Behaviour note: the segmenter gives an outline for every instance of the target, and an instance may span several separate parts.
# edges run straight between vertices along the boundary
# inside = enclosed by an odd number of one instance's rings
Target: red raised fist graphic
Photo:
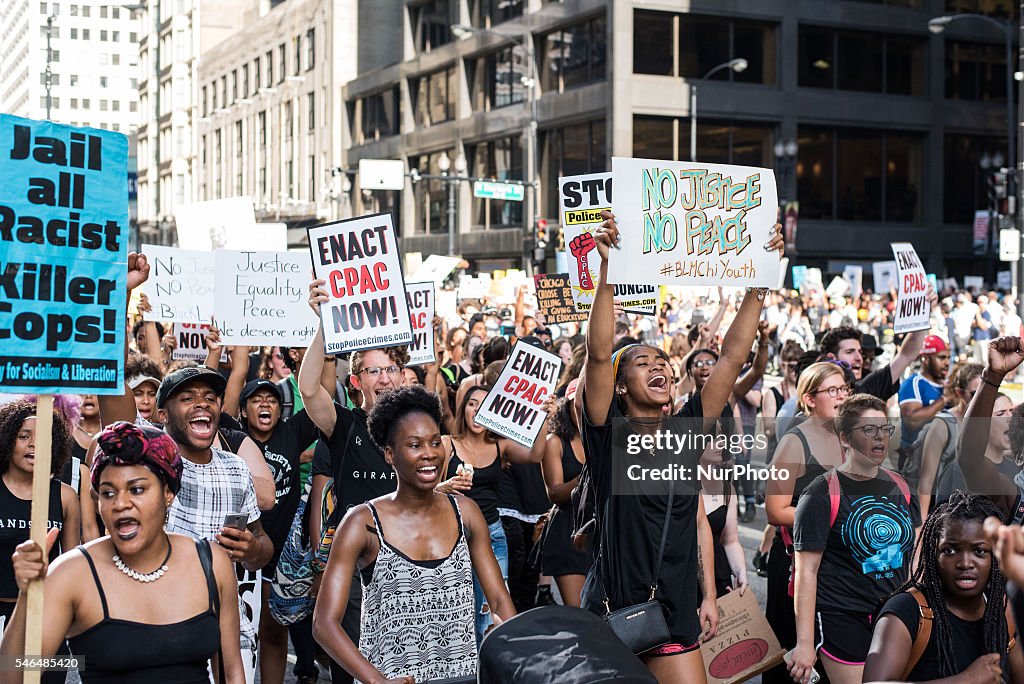
[[[576,258],[579,276],[580,287],[587,290],[595,289],[591,278],[588,263],[587,254],[596,247],[596,242],[592,234],[588,233],[582,233],[571,241],[569,246],[571,254]]]

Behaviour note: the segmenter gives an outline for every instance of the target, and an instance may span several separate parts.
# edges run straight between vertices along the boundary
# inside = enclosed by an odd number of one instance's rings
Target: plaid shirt
[[[186,535],[194,538],[215,541],[215,535],[221,531],[225,515],[231,513],[247,513],[249,525],[258,520],[260,516],[251,475],[244,461],[236,455],[211,447],[212,458],[209,464],[198,464],[183,458],[183,472],[180,489],[171,506],[166,527],[166,531]],[[256,627],[240,603],[241,644],[243,649],[256,650]]]

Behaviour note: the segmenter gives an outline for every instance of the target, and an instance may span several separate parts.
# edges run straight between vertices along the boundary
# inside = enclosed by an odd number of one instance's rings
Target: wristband
[[[982,373],[981,378],[982,382],[996,389],[996,390],[1000,390],[1002,384],[998,383],[994,383],[987,379]]]

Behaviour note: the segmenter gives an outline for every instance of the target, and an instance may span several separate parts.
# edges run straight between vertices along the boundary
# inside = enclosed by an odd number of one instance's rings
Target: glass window
[[[882,136],[872,131],[840,130],[836,137],[836,158],[841,161],[836,167],[836,218],[840,220],[857,220],[880,221],[882,217]]]
[[[730,60],[730,23],[721,19],[691,15],[684,15],[681,20],[680,33],[680,75],[686,78],[700,78],[716,66]],[[723,69],[713,76],[713,80],[729,80],[731,70]]]
[[[798,77],[799,85],[804,87],[833,88],[835,84],[835,65],[833,32],[829,30],[801,27],[799,32],[798,49]]]
[[[559,215],[559,198],[558,177],[563,176],[602,172],[608,169],[606,142],[606,121],[602,119],[548,130],[542,131],[539,143],[540,161],[540,172],[542,211],[543,215],[556,220]]]
[[[837,88],[843,90],[874,92],[883,92],[883,38],[877,34],[845,32],[838,34],[837,58]]]
[[[452,41],[451,25],[459,23],[457,3],[450,0],[429,0],[426,2],[410,7],[410,22],[412,30],[414,43],[419,51],[425,52]]]
[[[633,120],[633,156],[637,158],[674,160],[676,155],[673,130],[675,126],[673,117],[635,116]]]
[[[359,129],[355,137],[359,144],[398,134],[400,122],[400,96],[398,86],[391,89],[363,98],[358,103],[361,108],[359,115]]]
[[[977,13],[1004,19],[1016,19],[1019,13],[1018,0],[945,0],[945,8],[947,13]]]
[[[467,62],[471,91],[470,95],[474,110],[485,111],[524,101],[526,97],[526,90],[522,82],[527,72],[527,51],[520,45],[514,45]]]
[[[981,136],[970,133],[946,133],[944,143],[944,162],[943,213],[945,223],[972,223],[975,211],[988,207],[987,189],[980,163],[981,158],[986,155],[991,156],[997,153],[1006,156],[1007,145],[1005,137]]]
[[[894,94],[917,95],[923,95],[924,89],[924,51],[922,42],[918,40],[895,37],[888,37],[886,41],[886,91]]]
[[[312,28],[307,31],[306,38],[306,71],[311,70],[314,68],[316,61],[316,50],[315,29]]]
[[[269,87],[273,85],[274,81],[273,74],[274,74],[273,63],[273,55],[271,51],[268,51],[265,56],[266,74],[267,74],[266,81],[266,85]]]
[[[800,127],[798,138],[799,149],[796,171],[801,218],[814,219],[833,219],[833,162],[834,156],[832,131]]]
[[[261,87],[261,69],[260,58],[258,57],[254,60],[252,69],[253,77],[253,95],[257,94]]]
[[[1004,45],[999,45],[946,40],[946,73],[945,94],[948,99],[961,100],[1006,102],[1006,55]]]
[[[302,49],[302,36],[300,35],[293,38],[294,56],[294,68],[293,75],[299,75],[301,71]]]
[[[315,93],[311,91],[307,96],[307,129],[311,131],[315,130],[315,122],[316,118],[315,114],[316,110],[315,103]]]
[[[470,175],[502,181],[523,179],[523,156],[519,136],[467,146],[467,161]],[[523,202],[483,199],[474,197],[471,225],[475,228],[509,227],[523,224]]]
[[[421,180],[414,187],[415,216],[420,223],[414,228],[414,232],[420,234],[442,234],[447,232],[448,227],[447,204],[448,188],[445,182],[438,180]],[[441,175],[439,161],[443,151],[451,160],[455,158],[455,150],[450,149],[426,154],[409,157],[409,167],[418,170],[422,175]]]
[[[259,136],[260,144],[262,145],[266,145],[267,139],[267,111],[261,111],[258,115]]]
[[[492,26],[522,15],[524,10],[525,0],[471,0],[470,9],[470,14],[473,26],[480,28],[488,28]]]
[[[542,59],[541,69],[542,79],[542,87],[546,90],[559,92],[565,89],[585,84],[603,81],[606,76],[607,32],[605,19],[603,15],[586,22],[554,31],[545,35],[540,42]]]
[[[673,26],[675,15],[668,12],[634,10],[633,47],[633,73],[673,76],[674,52]]]
[[[279,71],[278,72],[278,83],[282,83],[287,73],[287,49],[285,44],[280,44],[278,48]]]
[[[242,66],[241,77],[241,94],[242,98],[248,98],[249,94],[249,66],[247,64]]]
[[[411,89],[414,110],[417,125],[424,127],[453,119],[455,107],[455,72],[454,65],[417,79]]]
[[[923,169],[923,138],[915,135],[858,129],[829,129],[813,127],[801,127],[798,134],[799,149],[797,167],[798,193],[802,218],[849,221],[882,222],[920,222],[920,192]]]

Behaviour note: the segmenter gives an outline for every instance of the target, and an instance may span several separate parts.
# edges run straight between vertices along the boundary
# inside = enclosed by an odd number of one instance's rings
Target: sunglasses
[[[716,364],[716,360],[712,359],[705,360],[697,360],[692,363],[692,367],[696,369],[707,368],[713,368]]]

